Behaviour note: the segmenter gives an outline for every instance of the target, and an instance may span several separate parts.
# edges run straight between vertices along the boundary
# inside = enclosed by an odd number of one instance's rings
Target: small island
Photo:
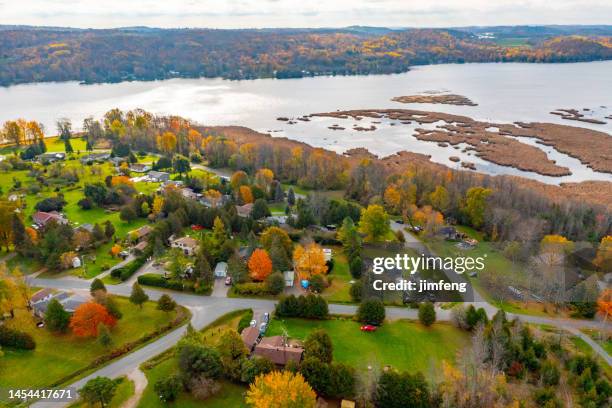
[[[415,103],[438,104],[444,104],[460,106],[479,106],[468,98],[464,96],[455,94],[439,94],[435,95],[421,95],[401,96],[390,99],[395,102],[406,103]]]

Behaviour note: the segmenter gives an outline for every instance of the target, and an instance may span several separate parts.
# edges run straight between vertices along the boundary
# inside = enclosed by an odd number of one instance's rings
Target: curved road
[[[275,301],[255,299],[229,298],[222,296],[203,296],[145,288],[151,300],[156,300],[164,293],[170,294],[177,303],[189,309],[192,314],[191,323],[195,329],[202,329],[223,315],[238,309],[252,308],[257,315],[274,309]],[[75,390],[81,388],[89,379],[99,376],[114,378],[130,375],[137,371],[140,365],[154,356],[174,346],[186,330],[186,326],[182,326],[141,348],[125,356],[118,359],[70,385]],[[600,356],[611,366],[612,359],[603,348],[579,329],[585,328],[602,329],[601,323],[593,321],[531,316],[507,313],[509,318],[516,318],[527,323],[550,325],[568,331],[584,340]],[[33,278],[30,282],[31,286],[53,288],[88,293],[91,281],[69,278],[43,279]],[[387,319],[418,319],[418,313],[416,309],[387,307]],[[107,289],[110,293],[123,296],[129,296],[131,292],[131,284],[136,280],[136,275],[126,282],[116,285],[108,285]],[[491,317],[498,309],[486,302],[475,290],[470,296],[468,303],[473,303],[475,307],[483,307]],[[329,309],[331,314],[355,314],[357,306],[330,304]],[[429,250],[411,234],[404,234],[406,238],[406,245],[425,254],[430,254]],[[437,320],[446,321],[451,320],[451,311],[437,308]],[[69,404],[57,402],[40,402],[31,405],[35,407],[61,407]],[[452,271],[444,271],[452,282],[466,282],[463,276]],[[394,230],[402,230],[403,226],[392,223]],[[143,273],[151,264],[147,262],[139,273]]]

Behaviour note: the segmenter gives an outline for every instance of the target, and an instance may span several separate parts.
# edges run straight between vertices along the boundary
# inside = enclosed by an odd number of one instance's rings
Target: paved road
[[[275,301],[259,299],[227,298],[221,286],[222,281],[214,292],[215,296],[204,296],[145,288],[151,300],[156,300],[164,293],[168,293],[180,304],[188,308],[192,314],[191,324],[197,329],[201,329],[213,322],[218,318],[234,310],[252,308],[257,317],[274,310]],[[134,373],[142,363],[154,356],[174,346],[187,328],[183,326],[98,370],[92,374],[70,385],[76,389],[82,387],[89,379],[99,376],[114,378],[130,375],[139,375]],[[605,350],[588,336],[580,331],[581,328],[602,329],[601,322],[509,314],[508,318],[516,318],[526,323],[545,324],[566,330],[581,338],[591,346],[608,364],[612,365],[612,359]],[[90,281],[66,278],[58,279],[45,279],[31,278],[31,286],[53,288],[83,292],[89,290]],[[386,315],[390,319],[418,319],[418,313],[416,309],[388,307]],[[123,296],[130,296],[132,279],[119,285],[107,285],[107,289],[110,293]],[[406,238],[406,245],[426,255],[432,254],[420,241],[410,234],[404,234]],[[332,314],[354,315],[356,311],[356,306],[348,305],[330,304],[329,309]],[[483,307],[491,317],[497,310],[494,306],[490,305],[474,290],[472,303],[478,307]],[[451,321],[451,312],[437,307],[437,321]],[[464,277],[451,271],[444,272],[452,282],[467,282]],[[66,403],[35,403],[34,407],[63,407]],[[151,263],[146,263],[138,274],[143,273],[151,268]],[[401,225],[393,223],[393,230],[403,230]]]

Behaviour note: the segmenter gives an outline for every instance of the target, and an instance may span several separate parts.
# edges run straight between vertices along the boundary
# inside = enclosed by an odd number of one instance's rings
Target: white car
[[[257,326],[257,322],[254,318],[253,320],[251,320],[250,325],[251,327],[255,327]]]

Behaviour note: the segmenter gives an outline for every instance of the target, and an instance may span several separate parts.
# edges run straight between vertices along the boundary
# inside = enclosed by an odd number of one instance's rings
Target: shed
[[[295,272],[293,271],[284,271],[283,274],[285,282],[285,286],[288,287],[292,287],[294,286],[295,276]]]

